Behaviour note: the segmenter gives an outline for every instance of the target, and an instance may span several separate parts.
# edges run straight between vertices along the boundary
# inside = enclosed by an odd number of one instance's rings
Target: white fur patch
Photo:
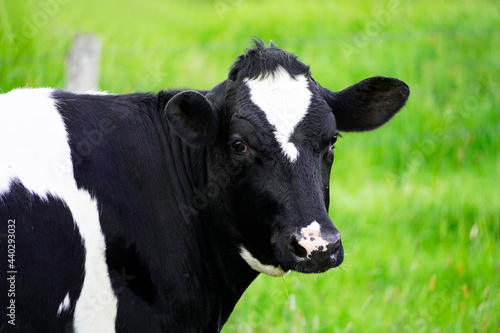
[[[117,308],[117,300],[112,288],[105,259],[105,244],[100,225],[97,203],[86,190],[78,189],[74,176],[68,137],[63,120],[55,106],[55,101],[51,98],[52,89],[19,89],[0,96],[0,193],[8,191],[12,180],[18,179],[29,191],[45,199],[49,193],[65,202],[71,212],[80,232],[85,249],[85,276],[80,296],[76,303],[74,318],[74,328],[76,332],[115,332],[115,323]],[[65,308],[62,302],[61,311]]]
[[[60,304],[58,308],[57,315],[58,316],[64,311],[68,310],[70,306],[70,301],[69,292],[68,292],[65,297],[63,301]]]
[[[290,271],[281,271],[280,273],[280,268],[270,265],[263,264],[250,253],[247,249],[240,245],[239,250],[240,255],[249,265],[253,269],[257,271],[274,277],[278,277],[282,275],[287,275]]]
[[[310,256],[313,251],[326,251],[329,243],[321,237],[320,225],[316,220],[309,225],[301,229],[301,233],[302,237],[298,243],[300,245],[307,251],[307,255]]]
[[[308,87],[308,83],[307,78],[303,75],[299,75],[294,78],[283,68],[280,65],[273,74],[264,78],[260,77],[251,80],[247,79],[245,81],[250,90],[250,96],[253,103],[263,110],[270,124],[275,127],[275,137],[281,147],[284,154],[293,162],[297,160],[299,153],[295,145],[289,141],[297,125],[304,117],[307,113],[312,95]]]

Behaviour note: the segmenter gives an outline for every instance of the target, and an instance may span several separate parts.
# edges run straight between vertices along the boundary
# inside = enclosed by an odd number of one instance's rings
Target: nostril
[[[330,256],[331,259],[335,260],[336,264],[336,265],[340,265],[343,261],[344,257],[344,253],[341,240],[340,242],[335,243],[331,253]]]
[[[337,232],[337,233],[326,236],[325,239],[328,243],[333,244],[337,246],[340,242],[341,238],[340,235],[341,234]]]
[[[291,241],[290,243],[292,252],[298,257],[303,258],[307,257],[307,253],[306,249],[299,244],[297,238],[294,236],[291,237]]]
[[[329,244],[330,242],[329,248],[331,251],[333,256],[337,253],[340,248],[342,248],[342,243],[340,235],[340,233],[339,233],[329,236],[328,238]]]

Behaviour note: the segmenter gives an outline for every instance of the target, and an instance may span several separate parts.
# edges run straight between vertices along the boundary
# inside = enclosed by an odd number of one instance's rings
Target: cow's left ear
[[[338,129],[342,131],[366,131],[374,129],[386,123],[396,113],[403,107],[407,100],[410,92],[409,88],[404,82],[394,78],[386,77],[372,77],[361,81],[339,92],[334,92],[323,88],[323,94],[325,99],[331,108],[333,113],[336,118]]]
[[[184,91],[175,95],[167,104],[165,108],[165,113],[167,120],[177,135],[178,135],[189,144],[197,146],[205,146],[214,143],[216,139],[218,131],[218,116],[212,103],[202,94],[196,91]]]

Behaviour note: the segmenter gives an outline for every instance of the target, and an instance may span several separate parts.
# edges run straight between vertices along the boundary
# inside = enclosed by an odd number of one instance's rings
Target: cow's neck
[[[218,325],[223,325],[228,318],[236,304],[244,292],[253,280],[257,277],[258,273],[250,268],[246,262],[241,257],[237,251],[235,245],[228,241],[226,237],[227,230],[221,230],[216,226],[204,228],[203,232],[206,236],[206,247],[209,251],[210,255],[207,259],[212,265],[206,268],[210,275],[216,279],[213,282],[213,286],[217,286],[216,297],[220,299],[220,304],[213,309],[215,315],[219,310],[219,321]],[[220,222],[219,211],[215,215],[205,210],[202,214],[203,225],[208,226],[212,224]]]
[[[164,313],[166,326],[185,327],[202,322],[204,331],[218,330],[225,322],[244,291],[257,275],[241,258],[227,236],[227,231],[220,229],[218,218],[228,218],[220,209],[211,209],[218,199],[210,196],[207,166],[208,149],[189,147],[169,129],[161,115],[168,96],[163,97],[156,112],[151,114],[153,131],[158,139],[150,140],[148,149],[155,152],[154,162],[148,158],[142,166],[140,161],[123,161],[122,165],[134,165],[137,170],[148,170],[136,183],[135,187],[115,190],[131,191],[138,198],[120,216],[112,216],[116,213],[110,208],[110,225],[104,227],[108,245],[108,260],[112,272],[125,278],[122,298],[129,302],[133,300],[153,308],[156,313]],[[123,304],[124,315],[133,308]]]
[[[258,274],[249,267],[247,263],[243,261],[236,248],[229,240],[227,230],[222,230],[223,226],[231,222],[226,220],[232,215],[220,205],[221,198],[216,187],[222,185],[207,177],[207,170],[203,169],[200,175],[200,165],[207,166],[208,160],[208,153],[206,149],[193,149],[187,146],[181,141],[171,140],[172,150],[181,150],[186,151],[182,158],[185,165],[192,165],[182,170],[187,173],[186,178],[194,179],[190,189],[184,191],[186,201],[177,201],[180,206],[181,215],[177,219],[180,223],[179,227],[184,227],[185,234],[179,236],[193,241],[192,248],[184,248],[181,253],[186,256],[184,265],[189,265],[192,269],[186,282],[188,287],[187,292],[191,292],[193,297],[187,298],[199,305],[200,314],[195,315],[199,318],[208,312],[210,330],[219,330],[227,320],[237,302],[245,290]],[[175,282],[179,282],[178,278],[182,278],[184,273],[179,271],[179,275]],[[193,304],[187,306],[192,315]],[[221,224],[221,219],[226,219],[225,224]],[[185,286],[185,282],[181,282],[181,288]],[[183,148],[172,147],[177,144]],[[193,268],[193,263],[200,264]]]

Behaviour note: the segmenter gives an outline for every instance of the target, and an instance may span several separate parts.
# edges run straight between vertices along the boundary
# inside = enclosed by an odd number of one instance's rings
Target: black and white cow
[[[343,263],[343,251],[340,234],[328,216],[330,171],[334,156],[333,147],[339,131],[367,131],[383,125],[404,105],[409,95],[409,87],[401,81],[386,77],[372,77],[339,92],[329,91],[313,79],[308,67],[291,54],[272,45],[267,47],[257,40],[255,46],[239,57],[231,69],[227,79],[209,91],[163,91],[153,94],[75,94],[53,89],[19,89],[0,96],[0,299],[3,316],[0,331],[41,332],[215,332],[220,330],[243,292],[260,272],[274,276],[293,270],[306,273],[324,272]]]

